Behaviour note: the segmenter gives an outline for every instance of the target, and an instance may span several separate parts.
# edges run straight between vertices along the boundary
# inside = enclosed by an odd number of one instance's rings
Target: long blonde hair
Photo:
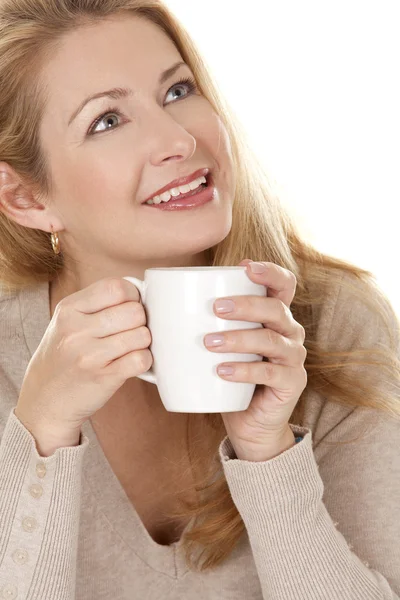
[[[160,27],[170,38],[195,76],[199,88],[224,123],[231,142],[237,185],[233,206],[233,224],[229,235],[209,251],[209,265],[237,265],[245,256],[254,260],[270,261],[292,271],[297,279],[297,291],[291,307],[294,318],[305,327],[306,337],[308,383],[290,419],[291,423],[302,425],[307,395],[310,390],[323,391],[325,397],[345,405],[375,408],[393,416],[400,416],[398,397],[400,369],[395,338],[390,328],[396,318],[389,302],[373,281],[372,273],[349,263],[323,254],[307,243],[279,199],[269,178],[250,149],[246,136],[206,68],[203,58],[180,23],[159,0],[2,0],[0,7],[0,160],[5,161],[40,194],[46,195],[51,192],[46,160],[39,142],[38,132],[46,101],[38,83],[41,66],[55,48],[61,36],[81,25],[91,24],[105,17],[133,14],[149,20]],[[189,503],[184,490],[175,497],[181,508],[167,514],[193,519],[193,526],[184,536],[183,545],[189,567],[201,571],[215,567],[228,557],[244,531],[244,524],[233,502],[217,456],[218,445],[226,434],[221,416],[192,414],[189,418],[187,444],[193,473],[200,473],[190,491],[195,493],[197,500]],[[364,285],[356,291],[387,329],[391,343],[380,349],[362,349],[343,352],[323,349],[315,340],[319,316],[318,307],[324,302],[331,287],[338,285],[344,272]],[[63,254],[54,255],[48,233],[19,225],[0,211],[0,282],[12,291],[37,283],[52,280],[63,267]],[[391,395],[382,394],[377,382],[385,375],[393,381],[396,392]],[[359,367],[350,372],[348,366]],[[195,548],[200,552],[194,560]]]

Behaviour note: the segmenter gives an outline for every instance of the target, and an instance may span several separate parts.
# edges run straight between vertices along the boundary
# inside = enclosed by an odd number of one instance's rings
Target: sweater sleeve
[[[34,438],[15,415],[13,407],[6,424],[0,446],[0,597],[22,600],[74,600],[75,594],[76,562],[80,512],[82,460],[89,441],[82,433],[79,446],[58,448],[51,456],[43,457],[39,455]]]
[[[344,417],[337,404],[326,399],[323,410],[324,434],[319,431],[313,448],[313,433],[311,429],[289,424],[295,436],[303,435],[304,439],[278,456],[268,461],[256,463],[237,459],[228,436],[219,446],[219,455],[233,500],[245,524],[265,600],[400,600],[400,460],[399,455],[400,419],[376,409],[360,406],[347,408]],[[361,296],[349,296],[347,287],[342,286],[334,313],[321,321],[327,326],[330,349],[371,348],[382,349],[391,346],[399,356],[399,323],[382,294],[377,291],[387,315],[387,326],[383,326],[381,320],[362,303]],[[389,371],[369,365],[363,368],[365,381],[394,402],[400,397],[397,383]]]
[[[330,478],[330,486],[326,490],[321,475],[333,468],[338,455],[332,452],[330,461],[325,459],[323,469],[316,464],[312,447],[312,432],[306,428],[290,425],[294,435],[304,435],[303,440],[280,455],[268,461],[256,463],[237,459],[228,436],[222,441],[219,452],[232,497],[245,524],[265,600],[367,600],[400,600],[400,570],[399,549],[400,529],[400,462],[398,458],[398,444],[400,425],[393,420],[379,431],[384,452],[378,452],[372,441],[362,445],[358,455],[354,458],[355,446],[342,445],[349,465],[346,473],[337,472],[336,478]],[[323,501],[324,493],[334,495],[341,503],[345,497],[346,521],[348,525],[346,538],[338,530]],[[364,549],[363,559],[351,551],[351,541]],[[366,478],[366,470],[371,472]]]

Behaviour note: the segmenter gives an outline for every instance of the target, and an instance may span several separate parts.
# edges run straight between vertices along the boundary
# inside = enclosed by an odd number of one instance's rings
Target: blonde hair
[[[90,25],[103,18],[133,14],[147,19],[160,27],[170,38],[193,73],[201,92],[209,101],[225,126],[231,143],[237,186],[233,206],[233,224],[229,235],[209,251],[209,265],[236,265],[244,258],[273,262],[293,272],[297,279],[297,291],[291,307],[294,318],[305,327],[306,337],[308,383],[290,419],[291,423],[302,425],[307,394],[312,390],[321,391],[332,401],[350,406],[374,408],[393,416],[399,416],[398,390],[400,379],[400,365],[396,354],[397,348],[390,326],[396,318],[389,302],[373,281],[373,274],[349,263],[321,253],[304,240],[247,143],[246,136],[206,68],[202,57],[182,25],[159,0],[2,0],[0,7],[0,159],[6,162],[40,194],[47,195],[51,190],[46,160],[38,139],[39,126],[45,107],[45,95],[38,82],[42,63],[53,52],[61,36],[81,25]],[[185,533],[183,545],[189,567],[201,571],[216,567],[231,553],[246,528],[234,504],[218,458],[218,445],[226,434],[221,416],[191,414],[188,426],[188,453],[195,476],[195,486],[176,495],[181,507],[167,514],[193,519],[193,527]],[[332,286],[350,285],[353,278],[355,292],[374,312],[388,332],[392,344],[379,350],[370,348],[341,352],[324,348],[315,340],[319,316],[318,307],[323,304]],[[54,255],[48,233],[19,225],[0,211],[0,279],[4,286],[16,290],[37,283],[52,280],[63,267],[63,254]],[[383,394],[377,383],[385,374],[395,383],[396,394]],[[183,496],[185,491],[194,492],[198,499],[191,503]],[[346,280],[341,280],[343,273],[350,275]],[[195,548],[200,552],[194,560]]]

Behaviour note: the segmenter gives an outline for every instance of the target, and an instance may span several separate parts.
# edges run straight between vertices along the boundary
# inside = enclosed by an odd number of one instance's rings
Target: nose
[[[173,160],[179,160],[183,162],[189,160],[195,152],[197,144],[196,139],[187,129],[186,127],[164,109],[158,111],[154,111],[151,118],[151,123],[146,135],[150,162],[156,167],[166,161]]]

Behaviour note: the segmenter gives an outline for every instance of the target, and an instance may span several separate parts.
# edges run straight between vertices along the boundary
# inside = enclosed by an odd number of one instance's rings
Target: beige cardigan
[[[13,414],[26,368],[50,321],[48,283],[32,286],[15,295],[0,293],[0,598],[23,600],[352,600],[395,600],[400,598],[400,421],[372,410],[342,406],[321,395],[308,393],[304,427],[292,426],[295,435],[306,436],[297,445],[270,461],[255,463],[233,459],[228,436],[220,443],[219,455],[232,496],[247,529],[229,558],[215,570],[198,573],[187,570],[180,541],[167,547],[156,544],[148,534],[101,450],[89,421],[83,426],[80,446],[61,448],[48,458],[39,456],[32,436]],[[334,285],[321,311],[317,337],[337,349],[374,346],[388,343],[387,336],[367,307],[341,285]],[[392,322],[400,354],[398,320]],[[331,447],[332,441],[351,442]],[[382,388],[390,384],[382,374]],[[351,441],[364,433],[360,441]]]

